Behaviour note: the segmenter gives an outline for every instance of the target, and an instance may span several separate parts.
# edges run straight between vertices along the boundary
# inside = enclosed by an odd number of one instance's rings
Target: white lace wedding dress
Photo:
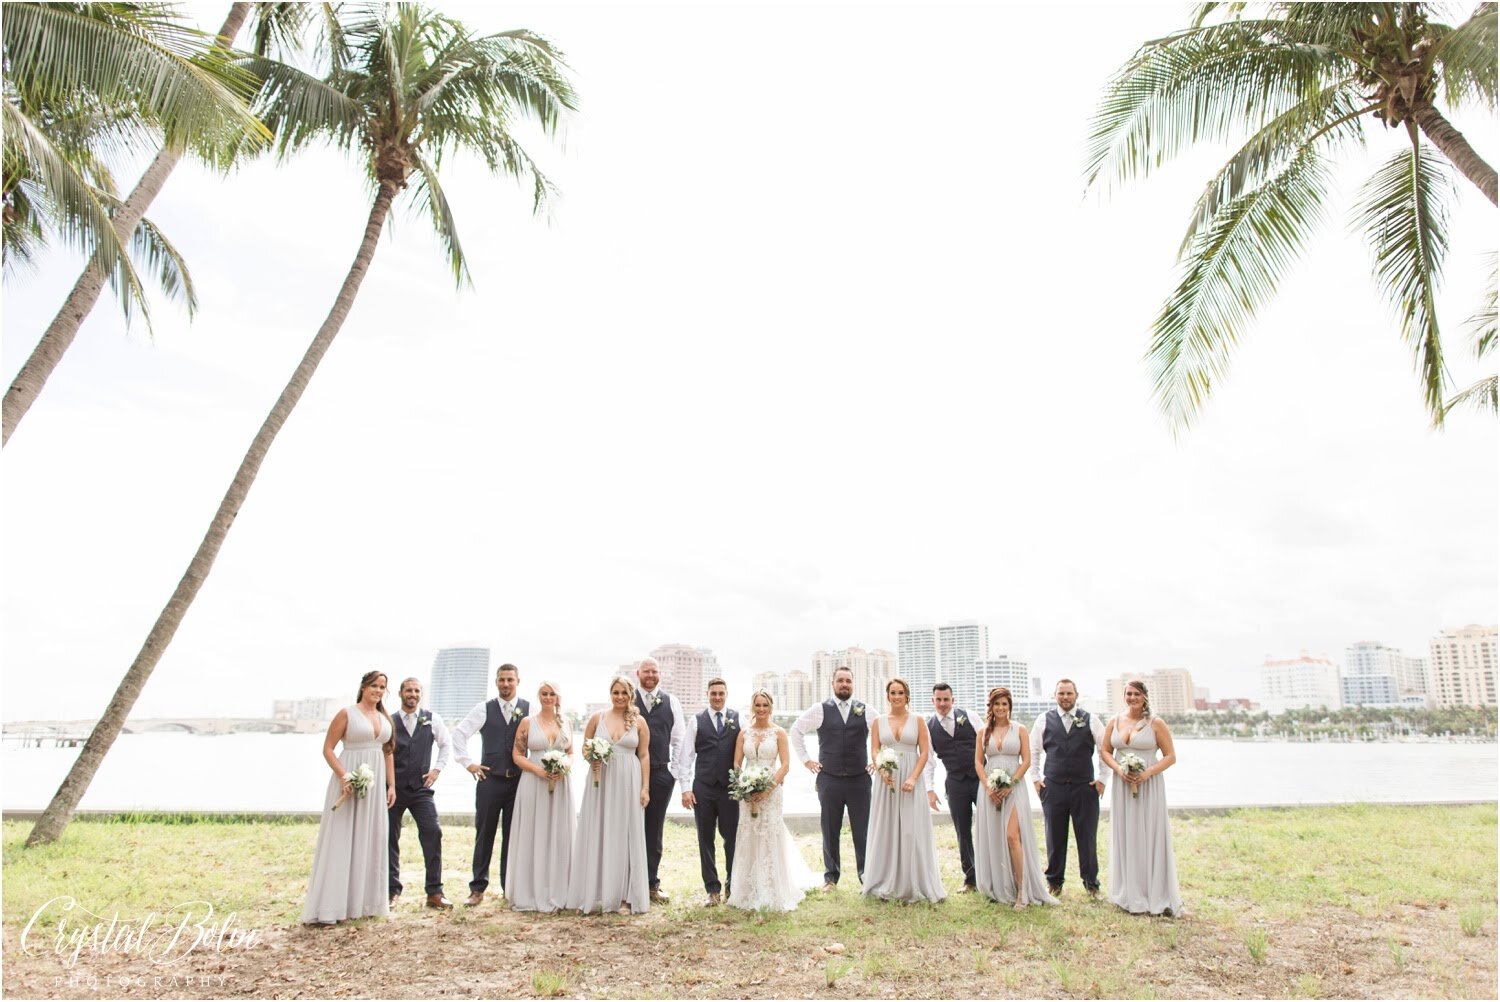
[[[817,886],[818,879],[803,860],[783,820],[783,786],[778,786],[755,808],[757,816],[752,816],[751,804],[744,802],[740,804],[732,880],[727,905],[750,910],[791,911],[801,902],[806,889]],[[779,726],[765,729],[750,727],[744,731],[744,765],[762,765],[774,774],[777,770]]]

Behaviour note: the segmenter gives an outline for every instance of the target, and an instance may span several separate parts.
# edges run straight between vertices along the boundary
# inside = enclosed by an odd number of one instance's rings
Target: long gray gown
[[[383,714],[378,719],[378,730],[372,730],[369,720],[357,705],[348,706],[346,732],[338,757],[346,772],[354,772],[362,764],[368,764],[375,776],[365,798],[352,795],[333,811],[341,790],[341,779],[330,774],[302,920],[303,923],[328,923],[367,916],[389,915],[388,880],[389,859],[385,756],[381,746],[392,737],[390,726]]]
[[[1181,913],[1181,901],[1171,840],[1163,774],[1157,773],[1138,786],[1139,796],[1133,798],[1128,784],[1122,781],[1112,783],[1111,835],[1109,855],[1109,900],[1131,913],[1161,914],[1169,910],[1174,916]],[[1143,722],[1130,736],[1128,744],[1122,741],[1118,719],[1111,734],[1111,753],[1116,756],[1129,749],[1149,766],[1161,757],[1154,732],[1149,722]]]
[[[572,774],[559,778],[551,794],[544,779],[524,771],[519,780],[511,829],[505,896],[514,910],[550,912],[566,907],[575,824],[571,788]],[[567,750],[572,737],[565,726],[560,727],[556,738],[549,742],[537,717],[532,717],[529,725],[527,757],[540,765],[542,755],[549,750]]]
[[[637,757],[638,731],[632,726],[613,746],[611,757],[602,767],[599,787],[592,785],[592,763],[579,780],[586,783],[573,852],[566,905],[571,910],[613,912],[626,902],[632,913],[643,913],[649,910],[649,892],[643,809],[640,804],[641,766]],[[610,737],[602,719],[594,736]]]
[[[899,766],[893,778],[895,789],[887,787],[878,769],[871,778],[872,786],[863,891],[865,895],[906,902],[943,900],[946,896],[937,861],[932,823],[923,774],[915,771],[919,749],[918,738],[919,718],[910,714],[898,742],[886,715],[874,722],[879,729],[881,748],[893,748],[899,755]],[[916,780],[913,793],[901,792],[900,787],[912,775]]]
[[[1012,862],[1006,835],[1012,814],[1017,815],[1022,851],[1022,903],[1054,905],[1060,902],[1048,892],[1038,856],[1029,795],[1030,776],[1015,785],[998,811],[988,798],[987,776],[993,769],[1002,768],[1014,776],[1021,760],[1020,727],[1012,723],[1003,736],[993,735],[987,750],[978,805],[975,809],[975,864],[977,888],[989,897],[1004,904],[1013,904],[1017,898]]]

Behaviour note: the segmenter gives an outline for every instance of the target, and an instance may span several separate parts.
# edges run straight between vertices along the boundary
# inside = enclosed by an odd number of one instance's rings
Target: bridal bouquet
[[[996,768],[987,775],[986,782],[989,789],[996,792],[1014,786],[1014,780],[1011,774],[1003,768]],[[1002,810],[1003,804],[995,804],[996,812]]]
[[[540,763],[549,780],[548,790],[550,797],[555,791],[555,779],[569,775],[571,767],[570,759],[567,753],[557,748],[543,753],[540,759]]]
[[[1126,751],[1116,756],[1116,762],[1131,775],[1144,772],[1146,768],[1145,762],[1133,752]],[[1139,798],[1139,786],[1131,786],[1131,794],[1133,798]]]
[[[889,788],[895,793],[894,777],[899,768],[899,757],[893,748],[881,748],[875,759],[874,765],[890,779]]]
[[[748,765],[738,769],[731,769],[729,780],[731,799],[745,801],[756,794],[770,791],[774,785],[771,772],[764,766]],[[752,818],[758,817],[758,805],[751,801],[750,808]]]
[[[341,804],[350,796],[351,791],[356,798],[362,799],[366,797],[374,781],[374,772],[368,764],[362,764],[355,770],[342,776],[343,780],[349,782],[351,790],[342,793],[333,806],[332,810],[336,811]]]
[[[582,754],[584,759],[594,765],[593,774],[593,786],[597,788],[599,784],[599,767],[608,762],[612,754],[613,747],[608,738],[598,736],[584,740],[582,747]]]

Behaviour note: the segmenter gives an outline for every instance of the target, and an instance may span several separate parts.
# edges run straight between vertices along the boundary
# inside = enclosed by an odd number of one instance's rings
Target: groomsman
[[[721,678],[712,678],[707,685],[708,708],[687,720],[677,758],[679,765],[678,778],[684,790],[681,796],[682,807],[693,809],[700,851],[700,868],[708,906],[718,905],[727,892],[731,881],[740,803],[730,798],[728,781],[741,722],[735,710],[726,709],[727,683]],[[715,829],[723,840],[725,860],[725,881],[721,886],[716,866]]]
[[[511,822],[520,773],[512,758],[512,748],[519,722],[529,714],[529,702],[518,698],[519,670],[514,664],[501,664],[496,673],[497,698],[478,704],[453,730],[454,758],[476,777],[475,843],[470,894],[465,903],[471,907],[481,904],[489,882],[489,870],[497,830],[501,838],[499,874],[502,889],[505,881]],[[468,740],[477,730],[482,740],[481,762],[473,763],[468,754]]]
[[[953,692],[947,682],[938,682],[933,688],[932,700],[936,711],[927,721],[933,755],[929,756],[925,771],[929,807],[934,811],[938,810],[939,802],[935,787],[935,761],[940,758],[946,771],[945,785],[951,818],[956,832],[964,881],[960,894],[974,891],[976,882],[972,831],[974,812],[979,796],[980,778],[975,769],[976,729],[967,712],[955,708]]]
[[[1046,881],[1053,896],[1061,893],[1065,875],[1070,821],[1077,844],[1079,871],[1088,896],[1097,898],[1099,887],[1096,841],[1101,799],[1107,770],[1098,751],[1105,727],[1099,719],[1076,707],[1077,689],[1070,679],[1061,679],[1055,686],[1056,706],[1037,717],[1030,735],[1034,783],[1042,806],[1047,854]]]
[[[794,724],[790,733],[790,744],[796,756],[816,778],[815,784],[820,802],[825,870],[824,891],[834,891],[841,874],[840,842],[844,816],[847,811],[855,849],[857,872],[862,883],[871,793],[868,726],[865,704],[853,699],[853,673],[848,667],[840,667],[833,672],[833,697],[809,709]],[[818,738],[818,760],[810,760],[805,747],[805,734],[815,732]]]
[[[649,656],[637,666],[637,708],[650,730],[649,758],[650,762],[649,800],[644,816],[650,900],[656,903],[666,903],[670,896],[660,889],[659,866],[663,851],[663,838],[666,815],[675,782],[674,752],[680,747],[681,735],[685,722],[681,706],[673,695],[659,689],[660,676],[658,663]]]
[[[439,909],[453,908],[443,892],[441,854],[441,831],[432,788],[450,756],[450,739],[441,716],[421,707],[422,687],[418,678],[408,678],[400,684],[401,707],[394,720],[395,738],[394,758],[396,799],[389,811],[389,876],[390,906],[394,908],[403,889],[399,876],[400,842],[403,814],[409,810],[416,824],[425,865],[425,889],[427,907]],[[435,746],[438,752],[436,762],[431,758]]]

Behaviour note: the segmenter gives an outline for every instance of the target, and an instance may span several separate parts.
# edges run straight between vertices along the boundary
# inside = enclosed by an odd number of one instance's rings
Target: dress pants
[[[650,771],[649,802],[644,814],[648,877],[649,887],[655,890],[659,885],[659,866],[663,851],[663,835],[666,816],[675,781],[667,766],[653,764]]]
[[[425,865],[425,894],[443,894],[441,855],[441,832],[433,791],[429,789],[398,795],[395,805],[389,809],[389,893],[394,896],[402,892],[403,886],[399,878],[400,849],[399,844],[404,813],[409,811],[416,823]]]
[[[972,779],[955,779],[949,774],[945,784],[951,818],[956,833],[965,886],[972,887],[976,886],[973,837],[974,812],[979,798],[980,784],[977,776]]]
[[[865,862],[866,835],[870,809],[871,777],[863,771],[851,776],[834,776],[824,770],[817,774],[815,784],[821,807],[821,825],[826,882],[837,884],[841,874],[840,840],[844,814],[847,809],[855,851],[857,871],[862,882]]]
[[[1077,844],[1080,875],[1086,888],[1097,889],[1099,885],[1096,845],[1100,811],[1099,796],[1089,782],[1076,783],[1044,781],[1041,796],[1047,854],[1046,882],[1057,888],[1064,883],[1068,845],[1068,830],[1070,821]]]
[[[475,846],[473,860],[473,875],[469,886],[472,893],[485,891],[489,882],[488,874],[497,832],[501,839],[501,847],[499,871],[500,885],[504,886],[508,854],[509,834],[519,780],[519,770],[510,778],[495,776],[498,769],[476,784]]]
[[[705,891],[711,894],[726,892],[732,881],[732,872],[740,805],[730,797],[727,789],[695,789],[694,819],[698,837],[701,873]],[[724,845],[725,865],[725,881],[721,886],[716,865],[715,834],[716,829]]]

